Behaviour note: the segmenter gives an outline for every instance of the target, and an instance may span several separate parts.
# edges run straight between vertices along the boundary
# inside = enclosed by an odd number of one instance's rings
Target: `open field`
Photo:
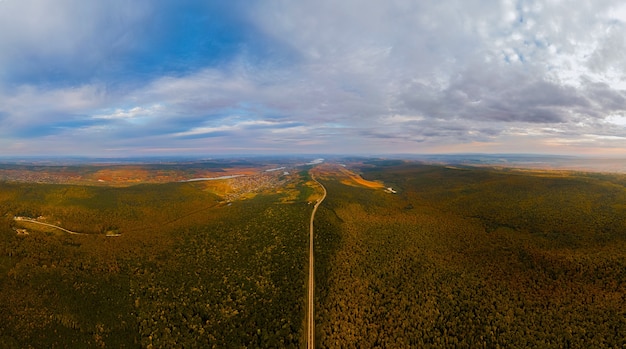
[[[384,184],[378,181],[372,181],[364,179],[361,175],[354,172],[348,169],[344,166],[336,164],[324,164],[316,167],[313,171],[318,175],[322,177],[339,179],[342,183],[346,185],[357,186],[368,188],[380,189],[385,187]]]

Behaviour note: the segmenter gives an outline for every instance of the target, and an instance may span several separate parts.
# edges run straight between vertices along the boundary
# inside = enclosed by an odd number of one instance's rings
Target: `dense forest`
[[[68,348],[109,347],[119,348],[210,347],[300,347],[303,328],[309,215],[312,208],[303,200],[283,203],[285,194],[260,193],[248,199],[228,203],[207,190],[204,183],[145,184],[123,188],[0,182],[0,348]],[[73,235],[47,227],[13,220],[14,216],[32,217],[83,234]],[[120,235],[106,236],[112,231]],[[25,227],[28,233],[18,233]]]
[[[318,273],[326,278],[318,283],[317,324],[318,343],[323,347],[434,347],[485,348],[509,347],[546,348],[622,348],[626,343],[626,194],[624,178],[616,175],[544,172],[531,173],[473,168],[451,168],[392,162],[360,167],[365,179],[382,181],[396,189],[397,195],[343,184],[331,175],[321,179],[329,194],[319,212],[320,228],[317,232]]]
[[[506,347],[551,348],[624,347],[626,340],[626,176],[609,174],[435,166],[399,161],[355,161],[347,164],[315,166],[315,176],[328,190],[315,218],[316,345],[325,348],[348,347],[489,348]],[[129,185],[122,187],[0,181],[0,348],[149,348],[300,347],[304,346],[309,222],[313,202],[321,196],[306,167],[285,176],[282,171],[225,181]],[[72,235],[53,226],[79,233]],[[28,217],[32,222],[13,218]]]

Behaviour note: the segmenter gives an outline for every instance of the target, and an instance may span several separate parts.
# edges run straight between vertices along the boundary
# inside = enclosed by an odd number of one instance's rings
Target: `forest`
[[[460,168],[389,162],[372,164],[363,163],[354,169],[362,172],[364,179],[384,182],[398,192],[394,194],[344,184],[332,170],[320,180],[330,193],[318,213],[321,227],[316,231],[318,274],[325,278],[317,284],[319,299],[316,305],[318,343],[323,347],[506,348],[622,348],[626,343],[626,184],[624,176],[573,172],[496,170],[485,168]]]
[[[300,347],[303,330],[308,233],[308,221],[311,209],[307,202],[293,200],[289,187],[303,186],[296,177],[282,182],[281,194],[266,190],[229,203],[213,192],[214,182],[147,184],[124,187],[112,187],[0,182],[0,348],[157,348],[180,347],[196,348],[253,347]],[[15,215],[50,223],[81,234],[74,235],[46,226],[14,220]]]
[[[147,348],[304,347],[309,221],[314,202],[319,195],[310,173],[326,187],[327,195],[315,217],[315,299],[316,345],[323,348],[352,347],[480,348],[517,347],[540,348],[623,348],[626,338],[626,176],[615,174],[432,165],[396,160],[357,160],[311,166],[294,170],[221,181],[154,183],[118,186],[2,181],[0,187],[0,348]],[[14,219],[24,217],[79,233],[74,235],[49,226]]]

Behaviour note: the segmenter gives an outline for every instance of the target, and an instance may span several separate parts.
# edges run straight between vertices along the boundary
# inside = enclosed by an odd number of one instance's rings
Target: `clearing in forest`
[[[364,187],[374,189],[382,189],[386,187],[383,183],[376,181],[370,181],[365,179],[360,175],[348,169],[341,165],[333,164],[323,164],[312,170],[314,174],[318,175],[321,177],[328,177],[338,178],[342,184],[359,187]]]

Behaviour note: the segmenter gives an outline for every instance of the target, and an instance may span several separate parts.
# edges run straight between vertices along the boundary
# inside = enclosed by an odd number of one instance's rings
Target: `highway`
[[[322,188],[324,193],[321,199],[317,201],[312,212],[310,222],[310,233],[309,256],[309,269],[308,292],[308,304],[307,327],[307,348],[311,349],[315,347],[314,341],[315,337],[314,310],[314,252],[313,248],[314,244],[314,217],[319,206],[326,197],[327,193],[325,187],[312,176],[312,179]]]

